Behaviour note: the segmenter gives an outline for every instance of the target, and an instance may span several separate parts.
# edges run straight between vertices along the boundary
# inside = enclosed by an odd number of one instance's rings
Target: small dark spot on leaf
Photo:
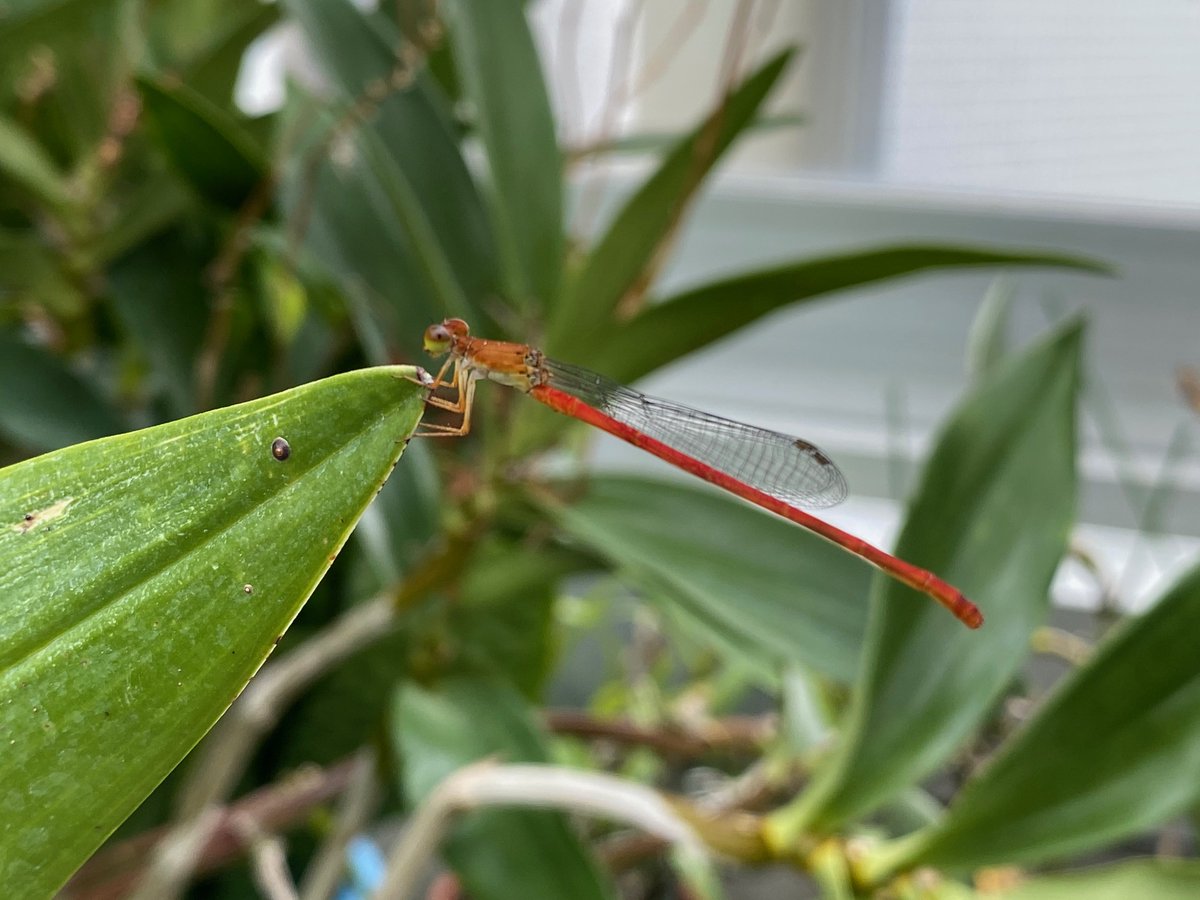
[[[34,520],[34,513],[26,513],[23,518],[25,522],[30,522]]]
[[[251,584],[247,583],[248,584],[244,584],[242,589],[244,593],[248,595],[253,593],[254,589]]]
[[[279,461],[285,461],[290,457],[291,451],[289,443],[282,437],[276,437],[271,444],[271,452],[273,457]]]

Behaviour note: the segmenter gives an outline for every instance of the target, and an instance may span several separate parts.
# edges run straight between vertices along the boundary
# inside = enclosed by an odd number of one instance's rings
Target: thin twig
[[[280,832],[306,820],[314,809],[342,793],[350,782],[356,761],[352,756],[324,769],[306,768],[289,775],[281,781],[258,789],[215,813],[217,819],[204,846],[194,849],[193,870],[198,873],[211,872],[243,854],[246,849],[246,834],[232,825],[235,820],[253,820],[262,831]],[[62,897],[72,900],[113,900],[127,896],[143,875],[148,860],[157,854],[171,833],[168,826],[163,826],[104,848],[83,866],[64,890]]]
[[[371,817],[379,801],[380,787],[376,772],[377,765],[376,752],[365,748],[355,754],[353,770],[348,788],[344,794],[332,830],[315,854],[302,879],[299,892],[301,900],[325,900],[336,892],[345,871],[346,848],[350,838],[362,830]]]
[[[244,834],[250,845],[253,877],[256,884],[266,900],[298,900],[296,889],[287,865],[284,843],[278,835],[265,833],[254,820],[243,816],[234,816],[234,827]]]
[[[418,810],[390,859],[383,884],[375,896],[377,900],[410,897],[453,818],[461,811],[496,805],[563,809],[630,824],[669,841],[693,859],[705,859],[704,846],[690,826],[660,794],[644,786],[608,775],[537,764],[499,765],[491,761],[483,761],[460,768],[438,785]]]
[[[615,743],[649,747],[664,755],[682,758],[695,758],[714,752],[737,753],[759,751],[776,733],[776,717],[731,717],[710,723],[703,731],[666,728],[646,728],[625,720],[601,719],[581,711],[560,709],[548,711],[545,716],[548,727],[556,733],[584,738],[604,739]]]

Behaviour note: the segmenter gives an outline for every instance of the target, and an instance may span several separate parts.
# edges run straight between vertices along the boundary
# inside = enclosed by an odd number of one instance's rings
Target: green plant
[[[720,808],[663,792],[674,821],[740,862],[785,861],[813,874],[832,897],[873,890],[953,896],[974,868],[1063,858],[1157,823],[1195,802],[1198,668],[1182,635],[1200,607],[1195,572],[1097,653],[945,812],[919,786],[936,770],[958,776],[1027,658],[1074,515],[1076,409],[1083,327],[1074,321],[990,367],[945,426],[900,538],[899,553],[948,577],[986,608],[986,628],[971,635],[926,601],[799,530],[693,486],[608,476],[579,483],[547,477],[536,464],[543,451],[567,446],[570,423],[528,404],[482,398],[478,438],[453,446],[412,445],[372,505],[363,511],[415,426],[422,394],[409,369],[338,370],[416,360],[425,324],[456,314],[491,336],[540,337],[547,352],[633,380],[777,310],[880,279],[961,266],[1097,266],[1051,253],[926,246],[878,248],[772,266],[661,298],[652,294],[661,258],[708,173],[754,121],[791,54],[777,56],[732,87],[716,111],[668,149],[594,243],[576,247],[563,229],[563,160],[521,3],[446,0],[439,22],[418,2],[363,15],[347,3],[67,3],[26,3],[0,18],[5,53],[0,140],[0,428],[8,460],[141,426],[169,424],[52,453],[0,471],[0,746],[20,748],[0,756],[0,873],[24,896],[52,892],[165,776],[252,676],[362,513],[362,524],[284,637],[279,652],[187,762],[156,789],[112,838],[141,850],[114,872],[99,857],[68,889],[75,897],[141,879],[148,895],[166,895],[198,871],[220,870],[212,889],[235,894],[246,875],[211,845],[178,865],[161,848],[185,838],[202,848],[215,819],[203,813],[247,792],[238,808],[262,831],[310,824],[290,841],[294,863],[323,885],[338,877],[346,826],[372,818],[351,803],[337,823],[310,821],[310,810],[343,791],[381,797],[388,811],[435,810],[445,778],[478,759],[603,768],[603,751],[569,736],[594,731],[639,748],[618,759],[616,791],[662,786],[701,759],[747,771],[768,813],[729,790]],[[593,846],[560,812],[498,808],[470,812],[443,845],[456,875],[474,896],[605,896],[614,890]],[[281,113],[250,121],[230,101],[244,47],[282,14],[304,27],[333,94],[318,98],[293,85]],[[593,653],[626,587],[648,601],[635,617],[636,674],[607,664],[584,718],[539,712],[568,640]],[[1193,867],[1122,866],[1104,882],[1195,890]],[[780,725],[723,716],[763,689],[781,703]],[[678,871],[700,890],[717,890],[694,855],[681,854]],[[286,778],[301,763],[321,766],[313,787]],[[1026,886],[1032,897],[1073,888],[1049,877]],[[483,146],[486,173],[466,164],[464,142]],[[586,598],[564,597],[582,574],[599,586]],[[293,448],[284,460],[270,453],[276,436]]]

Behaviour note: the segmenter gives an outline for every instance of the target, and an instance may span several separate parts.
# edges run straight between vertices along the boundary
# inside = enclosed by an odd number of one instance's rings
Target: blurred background
[[[105,434],[179,418],[367,364],[424,361],[418,341],[429,321],[464,310],[487,336],[560,340],[549,312],[570,319],[571,278],[676,143],[785,47],[802,47],[768,100],[677,223],[664,221],[662,268],[647,261],[639,299],[652,304],[730,274],[876,247],[949,245],[1061,255],[1111,265],[1111,277],[1062,267],[933,264],[947,271],[883,280],[865,275],[830,303],[777,302],[770,313],[651,361],[638,387],[709,411],[800,435],[821,445],[847,473],[852,496],[827,519],[888,547],[940,428],[996,349],[1017,349],[1077,311],[1087,319],[1078,519],[1052,591],[1061,622],[1091,637],[1098,612],[1138,612],[1200,553],[1200,166],[1200,4],[1191,1],[875,0],[534,0],[526,5],[565,167],[565,238],[559,231],[557,196],[526,223],[554,231],[553,254],[523,260],[550,283],[543,296],[512,290],[499,248],[520,197],[490,206],[507,133],[488,134],[488,110],[473,109],[448,45],[460,40],[463,59],[488,56],[465,26],[445,28],[434,0],[341,3],[226,0],[8,0],[0,19],[0,465]],[[278,651],[285,655],[463,539],[464,520],[488,535],[484,551],[437,584],[406,624],[320,683],[260,749],[242,787],[271,783],[300,762],[326,762],[374,742],[390,692],[495,656],[534,706],[550,700],[672,725],[678,662],[661,649],[677,637],[636,604],[601,547],[558,533],[545,510],[495,513],[539,472],[519,457],[549,445],[548,431],[508,447],[509,399],[481,389],[482,433],[453,447],[416,442]],[[767,705],[759,683],[700,640],[705,711]],[[681,477],[640,452],[601,436],[591,455],[600,468]],[[200,765],[167,781],[117,837],[166,822],[177,781],[204,778]],[[855,602],[838,678],[853,672],[866,616],[866,590],[852,580]],[[497,578],[499,599],[459,583],[509,563],[530,580]],[[955,785],[996,741],[984,733],[968,762],[953,761]],[[530,60],[522,27],[496,58]],[[560,664],[582,670],[590,693],[553,675]],[[702,524],[727,548],[730,538],[716,515]],[[560,162],[549,134],[529,152]],[[695,523],[645,519],[647,534]],[[619,607],[616,628],[595,610]],[[538,182],[518,166],[514,184]]]
[[[1081,460],[1084,489],[1078,534],[1104,562],[1119,603],[1135,610],[1200,550],[1200,472],[1194,420],[1182,390],[1200,359],[1196,253],[1200,236],[1200,100],[1200,5],[1189,2],[1034,2],[926,0],[762,2],[746,12],[731,0],[649,3],[636,0],[543,0],[528,5],[566,151],[624,142],[629,154],[573,167],[571,228],[587,235],[644,176],[651,163],[636,151],[687,128],[715,101],[730,67],[746,69],[792,43],[805,48],[772,97],[768,121],[741,143],[703,196],[662,277],[666,288],[681,287],[754,264],[863,245],[921,241],[1057,248],[1113,264],[1118,277],[1103,280],[1046,272],[1004,278],[970,273],[860,290],[839,303],[783,313],[650,378],[646,389],[696,405],[804,435],[828,448],[850,476],[853,498],[830,518],[885,543],[890,540],[917,461],[923,458],[934,429],[968,381],[963,356],[979,304],[990,291],[1009,306],[1011,340],[1024,341],[1072,309],[1091,313],[1089,391]],[[251,48],[238,90],[246,108],[263,112],[282,100],[282,71],[311,72],[299,36],[285,28]],[[1061,605],[1091,608],[1095,594],[1066,566],[1054,591]],[[641,454],[604,440],[599,462],[626,468],[656,467]],[[734,55],[728,48],[740,28],[746,39]]]

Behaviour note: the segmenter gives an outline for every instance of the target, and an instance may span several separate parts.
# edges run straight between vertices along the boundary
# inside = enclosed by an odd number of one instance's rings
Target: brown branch
[[[646,728],[624,720],[596,718],[580,710],[549,710],[545,717],[548,728],[557,734],[605,740],[620,744],[649,747],[664,755],[680,758],[694,758],[716,752],[733,753],[751,753],[760,751],[776,732],[776,717],[731,717],[715,722],[700,731],[668,728]]]
[[[214,871],[245,854],[251,842],[244,823],[251,820],[261,833],[281,832],[307,820],[313,809],[325,804],[345,790],[354,774],[358,758],[352,755],[324,769],[309,768],[301,769],[278,782],[258,789],[220,810],[213,829],[195,862],[195,873]],[[60,896],[66,900],[113,900],[126,896],[139,881],[155,851],[171,832],[170,826],[164,825],[101,849],[73,877]]]

